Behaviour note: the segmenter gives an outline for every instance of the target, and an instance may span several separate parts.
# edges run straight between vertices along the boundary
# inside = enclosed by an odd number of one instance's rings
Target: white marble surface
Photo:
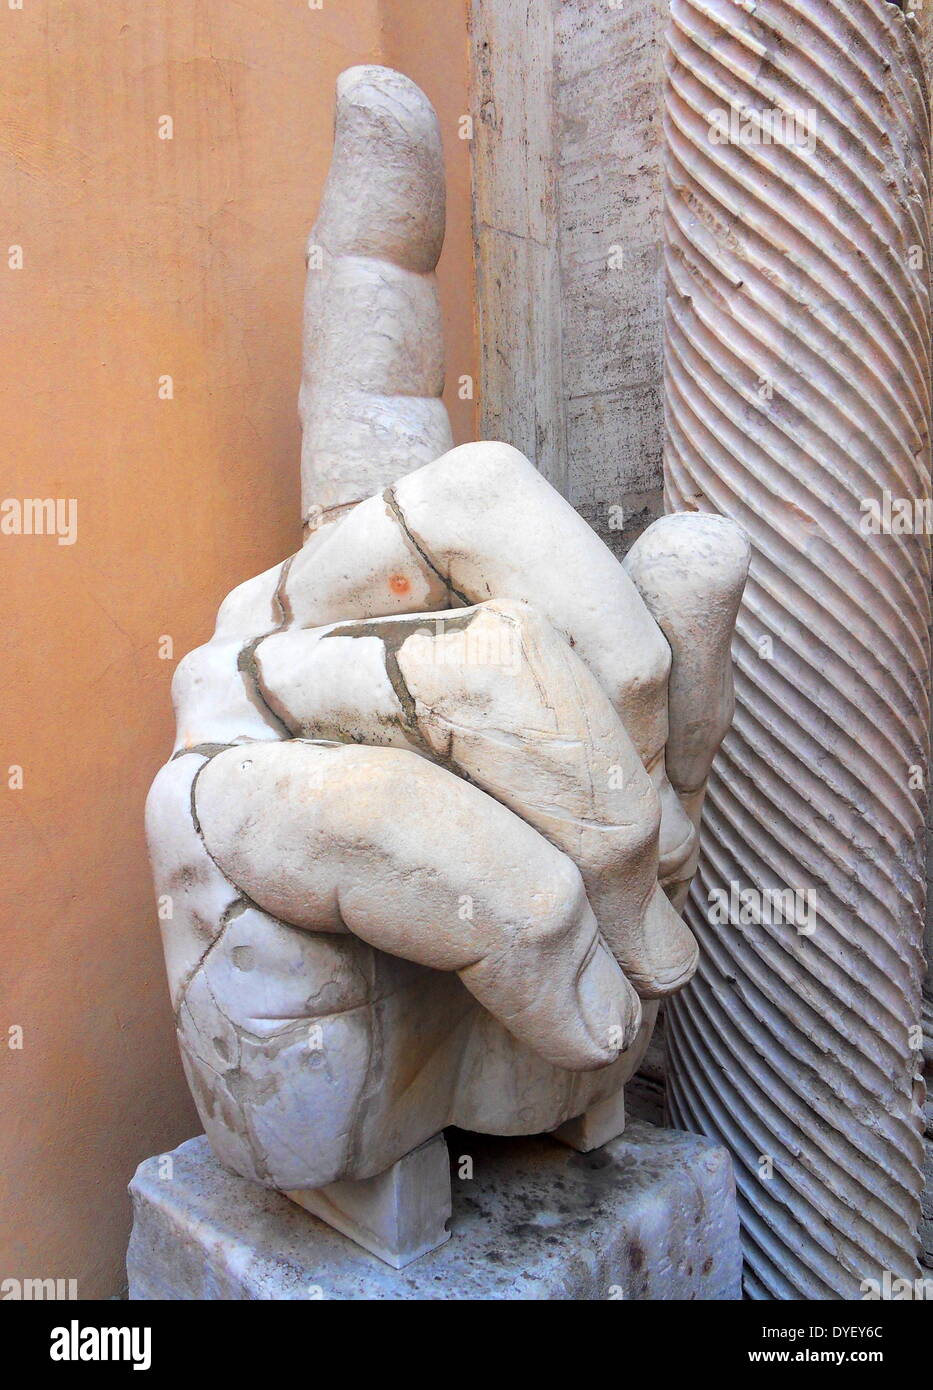
[[[631,574],[521,452],[494,440],[448,449],[449,434],[436,429],[442,368],[433,273],[443,234],[443,175],[436,119],[426,96],[397,72],[354,68],[338,82],[334,160],[311,245],[324,247],[324,269],[310,256],[302,407],[307,542],[297,555],[241,586],[222,603],[214,638],[180,662],[173,687],[177,724],[175,755],[153,784],[146,819],[182,1059],[208,1137],[222,1163],[261,1184],[291,1191],[372,1178],[451,1123],[503,1135],[550,1130],[618,1097],[648,1045],[658,999],[679,989],[696,969],[696,944],[676,910],[693,870],[701,785],[731,710],[730,636],[748,554],[739,529],[694,517],[650,530]]]

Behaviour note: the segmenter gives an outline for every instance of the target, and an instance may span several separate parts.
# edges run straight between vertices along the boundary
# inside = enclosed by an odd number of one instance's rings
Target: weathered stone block
[[[128,1257],[130,1298],[136,1300],[366,1300],[662,1300],[739,1298],[741,1260],[731,1163],[725,1152],[699,1137],[636,1123],[604,1148],[586,1155],[571,1152],[548,1136],[514,1139],[492,1138],[454,1130],[446,1133],[453,1167],[452,1239],[401,1271],[393,1270],[278,1193],[257,1186],[220,1168],[202,1136],[174,1150],[171,1178],[159,1178],[160,1159],[145,1160],[131,1183],[135,1217]]]
[[[390,1168],[366,1180],[336,1182],[323,1188],[287,1191],[286,1196],[303,1208],[398,1270],[450,1239],[451,1187],[449,1160],[443,1135],[438,1134],[394,1163]]]

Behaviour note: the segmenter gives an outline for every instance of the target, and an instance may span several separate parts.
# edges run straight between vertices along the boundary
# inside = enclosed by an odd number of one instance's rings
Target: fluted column
[[[667,507],[721,511],[747,528],[755,552],[735,642],[737,705],[734,725],[713,772],[704,815],[703,856],[686,915],[703,948],[699,976],[670,1009],[671,1102],[675,1123],[723,1138],[736,1159],[750,1292],[755,1297],[857,1298],[864,1278],[915,1277],[922,1148],[918,1091],[924,896],[923,832],[928,764],[930,561],[923,506],[930,498],[929,151],[929,110],[913,23],[889,0],[671,0],[665,107],[667,149],[665,374]],[[796,922],[710,924],[710,893],[793,888],[814,911]],[[871,502],[883,509],[906,498],[914,532],[870,534]]]
[[[927,972],[923,992],[924,1063],[927,1094],[925,1112],[926,1125],[924,1167],[925,1183],[922,1201],[921,1238],[921,1262],[933,1268],[933,893],[930,888],[933,877],[933,806],[929,806],[927,820],[927,882],[926,949]],[[928,93],[933,85],[933,8],[924,4],[917,13],[918,40],[924,65],[925,82]]]

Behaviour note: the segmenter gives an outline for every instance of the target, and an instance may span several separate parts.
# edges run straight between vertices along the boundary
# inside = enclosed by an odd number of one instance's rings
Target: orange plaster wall
[[[77,543],[60,546],[52,536],[0,535],[4,630],[0,735],[0,1278],[75,1278],[82,1298],[118,1293],[130,1217],[125,1185],[139,1159],[170,1148],[199,1129],[175,1052],[142,829],[145,790],[172,742],[169,686],[176,659],[209,635],[218,601],[232,586],[290,552],[299,541],[297,392],[304,246],[329,160],[334,79],[343,67],[365,60],[398,65],[423,85],[438,107],[449,164],[449,234],[440,275],[448,338],[448,394],[458,443],[473,434],[473,405],[456,397],[456,377],[475,373],[468,144],[457,139],[457,119],[468,110],[466,0],[327,0],[316,10],[299,0],[113,0],[23,0],[22,10],[0,9],[0,217],[2,497],[77,498]],[[22,246],[23,269],[8,269],[8,246]],[[174,400],[158,399],[158,381],[173,377]],[[171,141],[157,138],[161,116],[175,123]],[[10,767],[23,767],[23,789],[9,787]],[[174,659],[159,659],[164,637],[173,642]]]

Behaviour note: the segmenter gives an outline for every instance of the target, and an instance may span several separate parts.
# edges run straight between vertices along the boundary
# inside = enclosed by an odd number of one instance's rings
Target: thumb
[[[668,690],[669,734],[666,750],[667,773],[673,786],[687,800],[701,793],[718,748],[731,723],[734,705],[731,645],[737,612],[749,569],[750,547],[746,533],[732,521],[716,514],[683,512],[664,516],[650,526],[634,544],[623,562],[645,603],[670,644],[672,659]]]

